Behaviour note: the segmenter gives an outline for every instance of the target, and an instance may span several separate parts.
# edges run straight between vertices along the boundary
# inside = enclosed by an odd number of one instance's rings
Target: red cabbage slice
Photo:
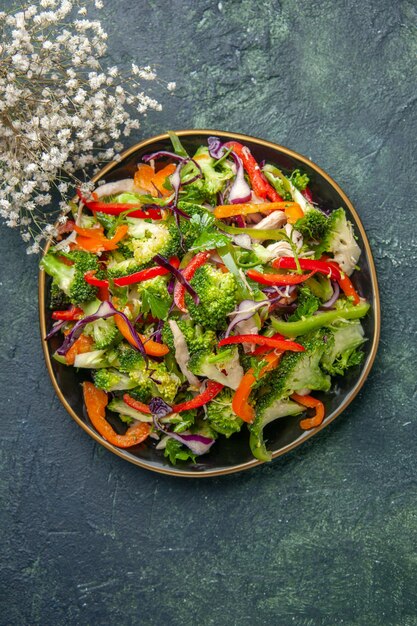
[[[197,306],[200,302],[199,296],[190,284],[184,277],[181,272],[181,271],[176,268],[166,259],[161,255],[158,254],[153,257],[153,261],[157,264],[166,269],[182,284],[191,296]]]
[[[77,322],[65,339],[61,346],[56,353],[62,356],[66,354],[69,349],[81,334],[85,325],[98,319],[106,319],[117,314],[125,321],[134,340],[136,345],[132,347],[140,351],[147,361],[147,356],[142,342],[133,325],[124,313],[118,311],[110,301],[103,301],[95,313],[85,317]]]

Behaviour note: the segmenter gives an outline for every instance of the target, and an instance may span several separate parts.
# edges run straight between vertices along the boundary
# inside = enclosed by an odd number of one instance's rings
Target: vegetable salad
[[[91,423],[101,436],[116,447],[129,448],[147,440],[173,463],[192,462],[209,453],[216,440],[248,429],[250,451],[263,462],[272,458],[267,444],[268,424],[284,416],[293,416],[302,431],[319,426],[325,417],[325,407],[315,393],[330,391],[333,376],[341,376],[363,360],[364,333],[361,322],[370,305],[360,296],[350,278],[354,272],[361,252],[343,207],[326,214],[310,194],[308,176],[300,171],[283,172],[271,163],[259,165],[247,147],[235,141],[224,143],[212,136],[190,156],[174,133],[170,133],[173,148],[144,156],[133,178],[104,184],[93,190],[78,189],[78,205],[73,205],[73,217],[62,227],[56,242],[40,262],[44,271],[52,277],[50,296],[53,324],[47,338],[62,332],[62,344],[53,357],[68,367],[90,370],[91,379],[83,383],[84,400]],[[117,433],[107,418],[111,411],[121,419]]]

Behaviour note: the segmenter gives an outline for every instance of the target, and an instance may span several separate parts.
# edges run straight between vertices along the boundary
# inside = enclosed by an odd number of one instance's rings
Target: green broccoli
[[[322,212],[312,207],[309,207],[302,218],[296,221],[295,225],[295,229],[301,233],[306,240],[321,241],[326,235],[331,224],[330,219]]]
[[[305,352],[286,352],[283,357],[278,367],[261,379],[257,386],[262,390],[270,386],[274,388],[277,394],[277,399],[283,398],[303,389],[329,391],[331,385],[330,377],[320,370],[320,363],[323,355],[327,347],[326,343],[329,333],[327,329],[320,329],[315,332],[305,336],[298,342],[305,347]]]
[[[291,415],[295,415],[301,413],[304,409],[298,404],[292,401],[288,398],[281,399],[277,399],[274,390],[272,389],[261,398],[256,410],[256,417],[253,423],[249,426],[250,434],[250,441],[249,439],[250,448],[254,457],[262,461],[270,461],[273,455],[266,449],[263,432],[266,425],[279,418]]]
[[[137,263],[133,257],[125,259],[124,257],[120,258],[121,255],[111,255],[108,262],[107,269],[108,274],[109,278],[113,279],[125,276],[140,271],[150,264],[141,264]]]
[[[244,374],[244,372],[239,360],[239,354],[238,347],[220,349],[216,355],[211,352],[205,351],[196,352],[192,355],[188,364],[189,370],[197,376],[203,376],[220,383],[232,389],[236,390]]]
[[[232,409],[232,392],[228,389],[223,389],[211,402],[207,404],[207,419],[212,429],[228,438],[233,434],[240,431],[242,426],[243,422],[239,417],[235,415]]]
[[[289,315],[288,321],[292,322],[312,315],[317,311],[320,305],[320,301],[305,284],[298,288],[298,292],[297,307],[294,313],[290,317]]]
[[[133,249],[133,255],[135,260],[138,265],[144,265],[150,262],[156,254],[168,257],[178,254],[181,249],[181,240],[180,233],[173,217],[167,220],[158,222],[152,222],[143,219],[129,218],[127,219],[129,231],[131,238],[129,244]]]
[[[183,333],[190,355],[202,350],[212,351],[217,342],[217,338],[215,332],[211,330],[203,330],[202,326],[194,323],[189,319],[177,319],[176,321],[181,332]],[[173,353],[175,350],[173,334],[169,324],[165,322],[162,332],[162,340],[170,349]]]
[[[97,293],[97,288],[90,285],[85,281],[84,276],[85,272],[92,270],[99,272],[98,257],[94,254],[86,252],[80,251],[69,253],[67,256],[74,261],[74,265],[67,265],[62,261],[51,251],[45,255],[41,261],[40,266],[44,271],[52,277],[56,287],[62,290],[69,298],[72,304],[79,305],[90,300],[94,299]]]
[[[59,287],[55,281],[52,281],[51,286],[49,292],[49,308],[53,310],[60,310],[67,307],[71,303],[70,299],[67,294],[64,293]]]
[[[333,254],[334,260],[347,275],[351,275],[358,261],[361,251],[355,239],[351,222],[347,220],[345,212],[342,207],[332,212],[328,220],[328,228],[324,237],[321,243],[316,250],[316,258],[319,258],[323,252],[329,252]]]
[[[93,373],[93,377],[95,386],[108,392],[133,389],[136,385],[135,381],[133,380],[127,375],[113,368],[107,369],[100,369]]]
[[[233,170],[230,164],[226,161],[223,161],[220,165],[215,166],[216,161],[210,156],[208,148],[204,146],[200,146],[196,152],[193,158],[198,164],[203,172],[204,180],[207,191],[211,194],[215,194],[222,190],[226,181],[230,179],[234,176]]]
[[[303,175],[299,169],[295,169],[291,174],[290,178],[289,179],[296,188],[300,191],[304,191],[308,185],[308,184],[310,180],[307,174],[303,173]]]
[[[172,297],[168,292],[167,287],[168,277],[164,276],[157,276],[155,278],[138,283],[137,288],[139,298],[141,302],[141,312],[145,315],[150,312],[153,317],[160,319],[166,319],[172,303]]]
[[[235,278],[232,273],[224,273],[208,263],[197,269],[191,281],[191,285],[196,291],[201,301],[197,306],[187,291],[185,298],[185,303],[193,320],[206,328],[213,330],[222,330],[226,328],[228,321],[227,314],[234,310],[237,299],[237,292],[238,286]]]
[[[109,318],[107,319],[98,319],[86,325],[84,331],[85,334],[93,338],[97,349],[103,349],[115,344],[123,338],[117,327],[113,318]]]
[[[364,357],[363,351],[358,349],[366,340],[364,337],[364,332],[360,321],[354,321],[337,328],[334,328],[332,334],[329,338],[327,350],[323,355],[321,362],[322,367],[331,375],[343,375],[349,367],[356,365],[361,363]]]
[[[152,362],[147,365],[142,355],[137,350],[123,346],[120,350],[120,363],[119,367],[120,371],[128,374],[130,378],[134,383],[136,394],[141,394],[141,401],[147,401],[153,396],[157,395],[161,397],[168,403],[174,400],[181,382],[178,376],[169,372],[164,362]]]

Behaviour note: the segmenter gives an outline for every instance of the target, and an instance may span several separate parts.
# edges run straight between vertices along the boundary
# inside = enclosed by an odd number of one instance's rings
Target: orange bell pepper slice
[[[167,177],[172,175],[177,167],[173,164],[169,164],[155,174],[151,181],[152,183],[163,196],[170,196],[173,192],[165,188],[163,185]]]
[[[149,339],[144,335],[139,334],[144,346],[146,354],[150,355],[148,356],[162,357],[169,353],[169,349],[167,345],[153,341],[152,339]]]
[[[152,184],[152,179],[155,175],[154,169],[150,165],[146,164],[138,164],[138,168],[134,175],[134,185],[149,192],[151,194],[155,193],[155,189]]]
[[[72,345],[66,353],[65,356],[67,366],[68,365],[74,365],[75,359],[78,354],[86,353],[91,351],[94,344],[93,338],[82,334]]]
[[[102,226],[100,226],[93,228],[83,228],[78,226],[74,224],[73,228],[72,229],[76,231],[77,234],[83,237],[100,238],[104,237],[104,230]]]
[[[295,224],[297,220],[302,218],[304,217],[304,213],[299,204],[294,202],[291,206],[287,206],[284,210],[287,218],[287,222],[290,224]]]
[[[277,366],[283,353],[276,351],[262,357],[267,363],[260,371],[258,379],[255,376],[253,368],[251,368],[246,372],[233,396],[232,403],[232,408],[235,414],[247,423],[252,423],[255,418],[255,410],[249,403],[249,399],[252,389],[255,384],[263,375]]]
[[[304,430],[308,430],[315,427],[319,426],[323,421],[325,414],[324,404],[319,400],[309,395],[303,396],[295,393],[291,395],[291,398],[299,404],[308,408],[315,408],[315,414],[313,417],[304,419],[300,423],[300,427]]]
[[[167,177],[173,174],[176,168],[175,164],[170,164],[161,169],[156,174],[154,170],[149,164],[139,164],[138,169],[134,176],[134,185],[147,191],[153,196],[156,196],[158,191],[164,196],[169,196],[172,192],[164,188],[163,185]]]
[[[147,355],[159,357],[164,356],[169,353],[169,348],[165,344],[161,344],[150,339],[145,336],[138,333],[138,335],[142,342]],[[132,334],[129,327],[121,315],[115,314],[114,318],[116,325],[123,337],[127,340],[129,344],[136,348],[138,348],[136,338]]]
[[[294,212],[301,212],[301,217],[304,215],[298,203],[288,201],[286,202],[269,202],[254,204],[256,203],[248,203],[225,205],[220,205],[215,208],[214,215],[217,219],[226,218],[238,215],[246,215],[256,213],[268,213],[272,211],[280,210],[286,212],[291,210]]]
[[[103,234],[98,233],[94,236],[91,235],[87,236],[79,235],[77,238],[76,243],[71,245],[71,249],[80,249],[94,253],[105,251],[115,250],[119,241],[124,238],[128,231],[128,225],[119,225],[117,228],[113,237],[108,240]],[[80,229],[83,230],[96,230],[94,229]]]
[[[95,387],[92,383],[87,381],[83,383],[83,394],[88,416],[94,427],[100,435],[110,443],[121,448],[127,448],[139,444],[147,438],[151,431],[150,424],[138,421],[128,428],[124,435],[117,434],[113,428],[107,421],[105,417],[105,409],[108,402],[108,398],[106,392]]]

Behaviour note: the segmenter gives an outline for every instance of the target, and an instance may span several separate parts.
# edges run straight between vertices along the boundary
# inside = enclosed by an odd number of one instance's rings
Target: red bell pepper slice
[[[299,259],[301,269],[316,271],[327,276],[332,279],[337,281],[346,296],[352,297],[355,305],[360,304],[360,298],[349,277],[342,271],[337,263],[325,257],[319,260],[305,259]],[[274,267],[282,269],[296,269],[295,259],[291,257],[283,257],[276,259],[271,263]]]
[[[169,270],[159,266],[156,266],[151,268],[145,269],[125,277],[118,278],[114,280],[114,284],[119,287],[125,286],[148,280],[158,276],[166,275],[170,273]],[[180,262],[177,257],[173,257],[169,259],[169,263],[178,269]]]
[[[203,406],[216,397],[220,392],[223,389],[224,385],[214,381],[210,380],[207,385],[205,391],[188,401],[173,406],[173,412],[180,413],[180,412],[197,408]]]
[[[60,320],[71,321],[77,320],[85,314],[82,309],[71,305],[70,309],[60,311],[60,310],[52,312],[52,319],[56,320]]]
[[[251,269],[247,271],[247,277],[261,284],[274,286],[277,285],[296,285],[301,283],[307,280],[313,276],[317,271],[312,271],[308,274],[286,274],[288,275],[280,274],[265,274]]]
[[[225,148],[231,149],[241,158],[245,171],[248,173],[253,191],[259,198],[268,198],[273,202],[279,202],[284,200],[269,183],[265,178],[257,162],[251,153],[248,147],[234,141],[224,143]]]
[[[146,414],[151,414],[151,410],[149,406],[133,398],[133,397],[126,393],[126,394],[123,395],[123,400],[127,405],[136,410]]]
[[[299,404],[308,408],[315,408],[315,414],[313,417],[305,419],[300,422],[300,426],[303,430],[307,430],[319,426],[323,421],[325,413],[324,404],[319,400],[309,395],[303,396],[295,393],[291,395],[291,398]]]
[[[95,277],[96,270],[91,270],[89,271],[88,271],[84,274],[84,278],[87,283],[93,286],[102,287],[108,287],[109,285],[109,281],[105,279],[99,279]]]
[[[272,350],[272,348],[267,346],[259,346],[251,353],[255,356],[266,354]],[[279,333],[275,333],[271,338],[276,339],[285,340],[285,336]]]
[[[300,352],[305,351],[305,348],[301,345],[293,341],[284,340],[253,334],[254,335],[249,334],[245,335],[241,335],[231,336],[223,339],[218,343],[219,347],[234,344],[248,343],[260,345],[283,351],[289,351]]]
[[[124,212],[129,211],[129,217],[134,217],[146,219],[148,218],[156,220],[162,219],[161,211],[158,209],[153,209],[141,210],[142,205],[133,203],[108,203],[97,201],[90,201],[85,198],[80,189],[77,189],[76,192],[82,203],[93,212],[101,212],[113,215],[119,215]]]
[[[183,276],[188,282],[193,277],[196,270],[200,267],[206,263],[213,251],[204,251],[197,254],[182,271]],[[185,305],[185,295],[186,289],[181,283],[177,282],[174,289],[174,301],[176,306],[183,312],[187,312]]]

